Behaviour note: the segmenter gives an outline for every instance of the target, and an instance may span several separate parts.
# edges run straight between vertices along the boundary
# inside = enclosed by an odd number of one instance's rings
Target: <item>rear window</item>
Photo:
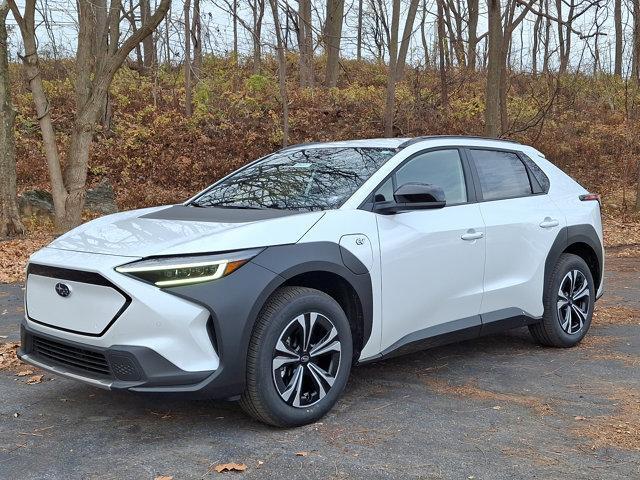
[[[532,190],[526,167],[516,153],[498,151],[484,150],[472,150],[472,155],[478,174],[481,186],[482,196],[484,200],[494,200],[518,197],[532,195]]]

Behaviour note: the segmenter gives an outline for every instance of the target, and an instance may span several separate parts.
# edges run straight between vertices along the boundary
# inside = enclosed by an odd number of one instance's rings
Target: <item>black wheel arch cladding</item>
[[[582,224],[563,227],[559,232],[547,256],[544,274],[545,284],[552,272],[554,267],[563,253],[573,253],[583,258],[591,270],[595,285],[596,293],[601,284],[603,276],[603,261],[602,244],[594,227],[589,224]]]
[[[229,397],[240,394],[244,391],[248,347],[255,323],[261,310],[271,295],[282,285],[295,285],[296,277],[315,272],[337,275],[353,289],[360,305],[362,346],[366,344],[371,334],[373,313],[373,299],[371,279],[367,269],[362,266],[367,273],[356,274],[344,265],[343,256],[348,256],[351,267],[359,261],[353,254],[341,250],[338,244],[333,242],[310,242],[267,247],[249,262],[229,276],[211,282],[168,288],[166,291],[205,307],[211,314],[220,362],[219,368],[211,378],[210,384],[204,387],[203,396],[220,397],[222,392]]]

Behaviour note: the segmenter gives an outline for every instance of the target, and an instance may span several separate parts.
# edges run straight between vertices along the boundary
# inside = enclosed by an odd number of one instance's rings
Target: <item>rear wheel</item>
[[[350,325],[346,316],[338,303],[325,293],[314,289],[299,287],[284,287],[276,292],[261,311],[251,338],[247,361],[247,388],[241,399],[241,405],[246,412],[262,422],[281,427],[298,426],[316,421],[332,408],[346,385],[351,366],[353,351]]]
[[[591,272],[586,263],[582,258],[572,254],[562,254],[545,286],[544,299],[544,313],[542,322],[529,327],[531,333],[538,342],[544,345],[558,347],[571,347],[579,343],[586,334],[591,324],[595,298],[595,285]]]

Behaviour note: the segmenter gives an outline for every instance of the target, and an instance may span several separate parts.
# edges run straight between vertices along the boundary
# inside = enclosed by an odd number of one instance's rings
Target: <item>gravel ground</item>
[[[151,479],[164,474],[176,479],[218,477],[213,467],[221,463],[234,462],[247,464],[246,472],[226,476],[253,478],[396,478],[457,479],[640,478],[640,258],[607,258],[607,294],[601,301],[589,337],[577,348],[560,350],[537,347],[524,329],[355,368],[346,392],[334,410],[318,424],[285,431],[267,427],[246,418],[237,405],[103,391],[59,377],[45,375],[43,382],[32,386],[9,370],[0,372],[0,479],[88,478]],[[22,288],[18,285],[0,285],[0,341],[16,341],[22,310]]]

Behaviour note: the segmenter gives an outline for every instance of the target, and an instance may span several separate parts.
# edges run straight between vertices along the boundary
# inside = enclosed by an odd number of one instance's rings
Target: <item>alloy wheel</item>
[[[291,406],[299,408],[305,408],[315,404],[325,397],[333,385],[339,370],[341,355],[341,344],[337,329],[331,320],[326,316],[316,312],[309,312],[298,316],[287,325],[281,334],[274,349],[272,363],[273,378],[277,391],[284,402]]]
[[[557,301],[557,307],[558,319],[564,332],[570,335],[578,334],[582,328],[587,319],[590,306],[591,295],[588,281],[586,277],[580,270],[575,269],[568,272],[564,277],[560,284]]]

